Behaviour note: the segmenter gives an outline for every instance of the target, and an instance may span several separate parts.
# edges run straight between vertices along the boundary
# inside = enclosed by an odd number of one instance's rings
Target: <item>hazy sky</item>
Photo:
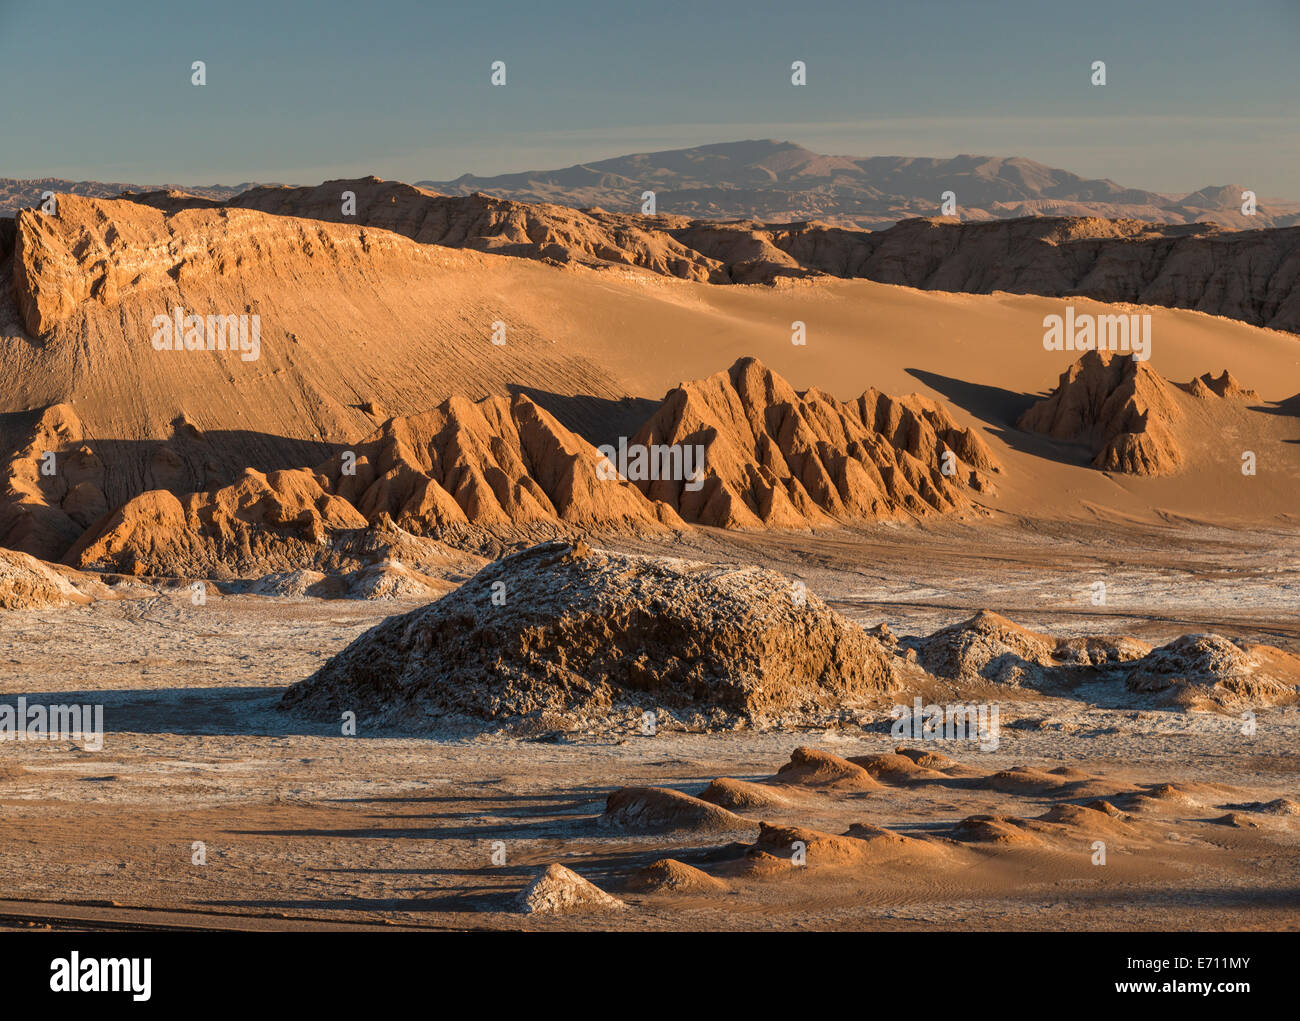
[[[697,0],[629,4],[623,0],[478,0],[474,2],[249,2],[0,0],[0,175],[154,183],[312,182],[369,173],[408,181],[558,167],[622,154],[749,138],[789,139],[821,152],[849,155],[1017,155],[1136,187],[1172,193],[1234,182],[1269,197],[1300,198],[1300,0],[845,0]],[[507,86],[492,87],[489,66],[497,59],[507,64]],[[807,62],[807,86],[790,85],[790,63]],[[1106,61],[1108,84],[1090,85],[1092,61]],[[206,61],[207,85],[190,84],[194,60]]]

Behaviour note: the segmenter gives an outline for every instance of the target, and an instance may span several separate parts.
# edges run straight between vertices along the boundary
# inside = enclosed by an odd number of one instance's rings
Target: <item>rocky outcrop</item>
[[[92,599],[69,579],[70,572],[44,563],[26,554],[0,548],[0,610],[19,610],[87,604]]]
[[[726,372],[676,387],[633,439],[640,446],[700,446],[704,454],[699,478],[645,480],[638,483],[647,495],[672,507],[688,522],[731,528],[802,528],[839,521],[882,520],[957,511],[970,506],[970,493],[991,490],[990,474],[1000,470],[990,450],[971,429],[960,427],[939,404],[916,394],[895,399],[869,389],[856,402],[843,403],[816,389],[800,393],[755,358],[741,358]]]
[[[649,502],[627,481],[600,478],[598,469],[604,459],[593,446],[567,429],[525,395],[512,398],[487,398],[476,403],[456,397],[425,413],[390,420],[353,450],[337,456],[321,469],[333,493],[351,502],[368,520],[386,512],[402,528],[425,535],[457,523],[502,528],[538,522],[557,522],[581,528],[654,529],[682,524],[669,508]]]
[[[918,517],[967,509],[973,492],[987,492],[997,464],[975,432],[961,427],[936,403],[917,396],[893,399],[872,391],[848,405],[813,390],[801,395],[754,359],[742,359],[727,373],[674,390],[633,442],[650,446],[699,446],[703,453],[699,480],[624,478],[609,457],[565,427],[528,397],[449,400],[429,412],[390,419],[365,439],[314,468],[263,473],[249,468],[233,483],[178,496],[168,489],[138,495],[87,528],[64,557],[73,566],[161,576],[253,577],[297,570],[358,570],[358,537],[386,521],[397,534],[460,541],[468,532],[514,538],[586,533],[656,534],[698,523],[730,528],[806,528],[816,525]],[[386,550],[368,542],[367,553]]]
[[[619,720],[639,728],[649,711],[661,727],[675,719],[685,726],[775,725],[783,721],[820,717],[891,690],[895,680],[889,657],[874,639],[778,574],[756,568],[733,570],[665,558],[620,555],[562,543],[542,544],[494,563],[442,600],[373,628],[284,695],[282,706],[316,715],[335,715],[343,706],[363,720],[423,727],[460,716],[514,727],[524,722],[572,730]]]
[[[259,189],[235,200],[250,207],[337,220],[341,190],[371,196],[355,221],[395,230],[422,242],[591,265],[632,265],[670,276],[716,283],[768,283],[779,277],[829,274],[934,290],[982,293],[1001,291],[1052,296],[1081,295],[1099,300],[1191,309],[1300,333],[1300,226],[1254,229],[1259,221],[1246,218],[1172,225],[1144,219],[1038,215],[985,222],[963,222],[941,217],[909,219],[875,232],[841,228],[814,220],[775,224],[758,221],[719,222],[676,215],[642,216],[521,203],[477,194],[459,198],[426,195],[406,186],[373,180],[329,183],[317,189]],[[405,205],[388,191],[404,193]],[[1236,231],[1220,225],[1237,221]]]
[[[378,556],[394,556],[417,567],[433,558],[442,569],[453,556],[440,542],[416,543],[416,537],[432,538],[470,526],[498,534],[527,534],[529,526],[548,525],[556,529],[606,529],[627,532],[663,531],[683,524],[670,507],[649,501],[629,482],[598,477],[599,453],[523,395],[472,402],[456,398],[425,414],[390,420],[366,440],[316,468],[262,473],[249,468],[234,484],[178,497],[161,489],[140,494],[89,529],[66,555],[67,562],[83,567],[162,576],[256,577],[268,573],[307,569],[354,572]],[[406,536],[407,553],[394,547],[393,536]],[[389,539],[375,540],[374,529],[380,529]]]
[[[1003,291],[1192,309],[1283,330],[1300,331],[1300,226],[1251,229],[1259,221],[1246,218],[1235,231],[1213,222],[1174,224],[1094,216],[1040,216],[965,223],[946,216],[908,219],[876,232],[840,227],[808,218],[784,223],[705,220],[670,214],[649,216],[517,201],[485,195],[448,196],[372,177],[299,188],[257,187],[225,202],[165,191],[132,197],[174,231],[159,239],[156,225],[138,233],[118,202],[67,197],[74,214],[89,201],[111,222],[128,221],[105,245],[94,228],[72,249],[63,229],[32,210],[18,212],[14,286],[29,331],[41,335],[88,297],[111,304],[120,293],[148,285],[161,272],[196,278],[274,259],[278,250],[346,255],[365,240],[366,253],[393,248],[372,227],[430,246],[458,248],[567,264],[635,267],[666,276],[712,283],[768,283],[780,277],[854,277],[924,289],[977,293]],[[182,238],[210,233],[214,221],[239,238],[262,232],[257,215],[310,221],[254,245],[188,244]],[[356,208],[345,211],[344,193],[354,195]]]
[[[622,901],[606,893],[573,871],[554,862],[543,871],[517,896],[517,909],[524,914],[564,914],[573,912],[618,910],[627,907]]]
[[[974,617],[925,636],[904,640],[924,669],[938,678],[964,685],[993,685],[1061,692],[1086,682],[1121,681],[1131,693],[1154,696],[1154,703],[1192,709],[1216,709],[1289,704],[1300,700],[1300,657],[1275,648],[1211,634],[1184,635],[1156,649],[1137,639],[1121,636],[1054,638],[1021,626],[993,612],[982,611]]]
[[[1016,426],[1088,448],[1093,466],[1104,471],[1146,476],[1166,475],[1178,472],[1187,462],[1188,433],[1207,424],[1222,428],[1225,420],[1259,395],[1242,387],[1226,369],[1217,380],[1208,373],[1185,384],[1175,384],[1158,375],[1147,363],[1109,352],[1089,351],[1063,373],[1054,392],[1024,412]]]
[[[1092,465],[1102,470],[1142,475],[1165,475],[1180,469],[1186,459],[1175,435],[1183,416],[1170,385],[1143,362],[1110,353],[1089,352],[1062,374],[1057,387],[1050,396],[1032,407],[1018,420],[1017,427],[1088,447],[1093,454]]]
[[[1231,640],[1215,634],[1183,635],[1153,651],[1137,663],[1126,679],[1127,688],[1137,693],[1156,693],[1162,703],[1193,709],[1284,704],[1300,701],[1300,657],[1269,646]]]
[[[1137,660],[1150,652],[1150,646],[1134,639],[1123,637],[1099,637],[1084,639],[1056,639],[1021,626],[998,614],[985,610],[967,620],[942,629],[926,637],[908,640],[907,646],[916,651],[918,663],[936,677],[969,684],[985,681],[1012,687],[1050,688],[1067,680],[1073,670],[1077,677],[1083,670],[1107,668]]]

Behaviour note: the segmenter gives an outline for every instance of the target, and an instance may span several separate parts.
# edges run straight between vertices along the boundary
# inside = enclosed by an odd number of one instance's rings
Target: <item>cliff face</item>
[[[1032,218],[974,223],[943,219],[909,220],[879,232],[849,230],[814,222],[781,225],[691,220],[680,216],[639,216],[473,196],[446,197],[396,182],[370,178],[329,182],[312,188],[261,187],[224,202],[163,191],[116,201],[62,197],[59,217],[21,210],[14,228],[14,295],[29,333],[42,336],[74,317],[87,300],[111,308],[136,293],[168,290],[171,285],[204,286],[252,272],[286,280],[298,275],[396,273],[439,258],[428,248],[456,248],[563,264],[635,267],[664,276],[710,283],[769,283],[780,277],[839,276],[934,290],[977,293],[1003,291],[1185,308],[1300,333],[1300,227],[1233,231],[1208,223],[1172,225],[1088,217]]]
[[[1038,217],[967,223],[945,218],[907,220],[880,232],[843,229],[814,221],[794,224],[704,221],[666,215],[650,217],[509,201],[476,194],[461,198],[433,195],[405,185],[371,180],[330,183],[311,189],[258,188],[233,201],[239,205],[285,214],[345,222],[338,197],[346,189],[357,194],[358,210],[352,221],[384,227],[422,242],[562,262],[632,265],[666,275],[714,283],[768,283],[781,276],[834,275],[933,290],[980,293],[1003,291],[1051,296],[1081,295],[1101,300],[1185,308],[1300,333],[1300,227],[1230,231],[1213,223],[1169,224],[1091,217]]]
[[[1128,302],[1191,309],[1282,330],[1300,333],[1300,227],[1233,232],[1208,224],[1177,226],[1086,218],[1040,219],[963,223],[933,219],[907,221],[878,234],[848,231],[817,224],[801,224],[782,228],[730,225],[695,226],[679,233],[703,253],[716,256],[736,248],[739,236],[758,248],[769,247],[782,254],[750,265],[743,275],[751,281],[818,272],[932,290],[978,293],[1001,291],[1049,296],[1081,295],[1103,301]],[[733,276],[741,275],[741,267],[734,263],[727,266]]]

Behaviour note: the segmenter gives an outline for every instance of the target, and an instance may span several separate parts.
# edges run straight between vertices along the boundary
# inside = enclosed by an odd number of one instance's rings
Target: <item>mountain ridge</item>
[[[1025,216],[1093,216],[1179,224],[1211,220],[1231,229],[1300,225],[1300,201],[1262,201],[1253,217],[1241,213],[1243,184],[1209,185],[1182,195],[1127,187],[1107,178],[1088,178],[1026,158],[964,154],[949,158],[912,156],[840,156],[820,154],[792,142],[768,139],[715,143],[695,147],[622,155],[561,168],[482,176],[466,173],[447,181],[419,180],[414,186],[453,196],[468,196],[477,192],[515,201],[639,213],[644,190],[655,190],[658,211],[702,219],[750,219],[783,222],[814,219],[845,228],[879,230],[905,219],[940,214],[944,191],[955,191],[958,215],[965,220],[1012,219]],[[126,192],[177,191],[216,201],[228,201],[251,190],[276,186],[247,182],[235,185],[145,185],[51,178],[0,178],[0,218],[37,205],[45,191],[111,199]]]
[[[965,154],[950,158],[903,156],[833,156],[816,153],[790,141],[750,140],[619,156],[553,170],[538,170],[482,177],[468,174],[446,181],[422,180],[415,185],[450,195],[488,194],[517,201],[542,202],[623,212],[640,211],[642,191],[655,190],[658,211],[706,219],[760,219],[769,222],[815,219],[837,226],[877,230],[907,218],[940,214],[945,191],[954,191],[959,215],[968,220],[1009,219],[1029,215],[1087,215],[1177,223],[1199,222],[1211,217],[1225,227],[1282,226],[1300,223],[1300,203],[1264,203],[1253,217],[1242,214],[1242,185],[1211,185],[1180,196],[1127,187],[1106,178],[1090,179],[1019,156],[1001,157]]]

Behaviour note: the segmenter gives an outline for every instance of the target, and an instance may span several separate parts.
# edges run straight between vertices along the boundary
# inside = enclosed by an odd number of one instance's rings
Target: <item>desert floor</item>
[[[753,843],[758,826],[730,834],[682,831],[645,835],[608,830],[597,822],[609,792],[626,785],[656,785],[697,793],[717,776],[754,780],[772,775],[801,744],[846,756],[894,750],[886,711],[879,727],[772,733],[595,733],[538,740],[459,734],[430,739],[366,731],[353,738],[275,710],[280,693],[381,618],[411,604],[215,595],[196,608],[182,589],[153,596],[6,614],[0,699],[103,703],[107,734],[100,752],[56,742],[0,744],[0,927],[295,928],[338,924],[419,928],[1290,929],[1300,927],[1300,817],[1234,810],[1234,806],[1300,796],[1300,709],[1263,710],[1249,738],[1235,716],[1144,708],[1123,690],[1080,690],[1067,699],[1002,690],[1000,747],[985,753],[972,744],[926,744],[971,768],[960,778],[863,791],[819,789],[752,818],[839,834],[855,822],[889,827],[905,835],[943,837],[970,814],[1037,816],[1062,803],[1100,797],[1127,807],[1127,822],[1072,828],[1050,839],[942,845],[936,852],[887,854],[870,862],[828,862],[731,875],[734,842]],[[625,548],[773,568],[805,582],[843,613],[868,625],[884,621],[899,635],[925,633],[987,608],[1051,634],[1124,633],[1153,641],[1206,629],[1300,651],[1300,540],[1292,530],[1225,530],[1179,523],[1126,526],[1113,520],[1046,526],[1008,519],[795,536],[739,535],[703,530],[668,545]],[[514,911],[513,899],[541,867],[558,860],[627,902],[628,910],[531,919]],[[633,873],[664,856],[728,877],[723,891],[643,893],[624,888]],[[1012,766],[1070,770],[1056,789],[986,781]],[[1090,604],[1095,580],[1107,582],[1107,606]],[[1096,839],[1107,843],[1106,865],[1092,864]],[[192,864],[195,841],[206,846],[206,865]]]

